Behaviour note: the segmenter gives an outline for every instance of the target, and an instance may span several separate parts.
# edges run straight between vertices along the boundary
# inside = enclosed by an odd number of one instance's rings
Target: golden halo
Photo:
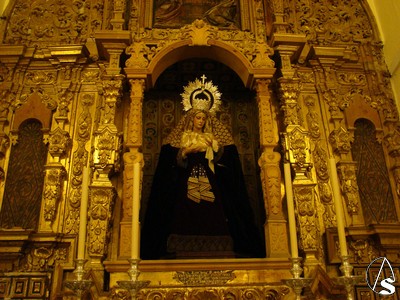
[[[213,85],[212,81],[205,81],[207,77],[203,74],[200,79],[196,78],[195,81],[189,82],[187,86],[184,87],[184,92],[181,94],[182,98],[182,103],[184,107],[184,111],[188,111],[193,108],[198,109],[207,110],[213,114],[218,111],[221,104],[221,93],[219,92],[217,87]]]

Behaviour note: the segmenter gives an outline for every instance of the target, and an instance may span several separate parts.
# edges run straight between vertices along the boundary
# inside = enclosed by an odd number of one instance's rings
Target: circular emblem
[[[368,267],[366,271],[366,282],[370,289],[374,292],[381,295],[392,295],[395,291],[395,286],[391,284],[395,282],[395,275],[392,267],[390,263],[386,257],[378,257],[371,262]]]

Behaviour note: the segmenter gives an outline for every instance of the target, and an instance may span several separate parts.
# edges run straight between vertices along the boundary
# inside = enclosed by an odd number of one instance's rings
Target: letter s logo
[[[389,290],[390,291],[385,290],[381,290],[379,293],[379,294],[384,295],[391,295],[395,293],[395,286],[389,283],[393,283],[396,281],[391,278],[387,278],[381,281],[381,286],[384,288]]]

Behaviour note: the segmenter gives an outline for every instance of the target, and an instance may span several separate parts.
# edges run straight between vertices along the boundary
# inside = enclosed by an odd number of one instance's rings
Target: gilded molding
[[[328,155],[322,145],[321,139],[320,120],[320,116],[316,108],[315,98],[312,96],[306,96],[303,101],[308,109],[306,117],[310,138],[313,144],[312,151],[312,156],[317,177],[317,181],[320,201],[323,206],[324,204],[324,210],[323,215],[325,226],[330,227],[334,227],[334,219],[335,213],[333,209],[332,192],[329,182],[329,176],[327,159]]]
[[[85,148],[86,143],[90,140],[92,132],[92,116],[89,109],[94,104],[95,98],[94,94],[88,93],[81,93],[79,100],[82,109],[77,119],[76,124],[75,138],[74,138],[78,145],[76,150],[72,153],[72,168],[71,166],[72,173],[70,179],[71,184],[69,190],[68,204],[66,210],[66,217],[64,229],[65,233],[76,234],[78,230],[79,209],[81,200],[82,176],[83,167],[86,166],[89,158],[89,153]]]
[[[178,42],[186,43],[191,46],[210,46],[211,44],[221,42],[232,47],[243,55],[254,68],[262,68],[273,69],[275,64],[270,57],[273,53],[273,49],[263,40],[257,40],[256,35],[250,32],[242,31],[235,29],[225,30],[218,27],[209,25],[205,21],[197,19],[191,24],[185,26],[179,29],[149,29],[144,32],[140,39],[139,38],[126,48],[126,53],[131,56],[126,63],[127,67],[138,68],[146,68],[157,55],[159,53],[163,51],[166,47]]]
[[[228,299],[236,300],[245,299],[258,299],[281,300],[285,299],[285,296],[290,293],[290,289],[285,286],[254,286],[250,285],[245,287],[237,286],[228,286],[201,287],[185,288],[161,288],[153,287],[144,289],[139,292],[137,296],[137,300],[151,300],[162,299],[171,300],[186,299],[190,300],[201,299],[217,300]],[[113,287],[110,293],[112,300],[126,300],[127,294],[122,290],[117,287]]]

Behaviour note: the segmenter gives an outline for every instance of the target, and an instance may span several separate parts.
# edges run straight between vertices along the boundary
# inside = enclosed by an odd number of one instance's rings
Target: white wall
[[[6,7],[8,4],[10,0],[0,0],[0,16],[2,16],[4,12]]]
[[[398,108],[400,108],[400,0],[368,0],[368,2],[374,15],[380,31],[380,36],[384,45],[384,52],[385,58],[389,71],[392,76],[392,86]]]

